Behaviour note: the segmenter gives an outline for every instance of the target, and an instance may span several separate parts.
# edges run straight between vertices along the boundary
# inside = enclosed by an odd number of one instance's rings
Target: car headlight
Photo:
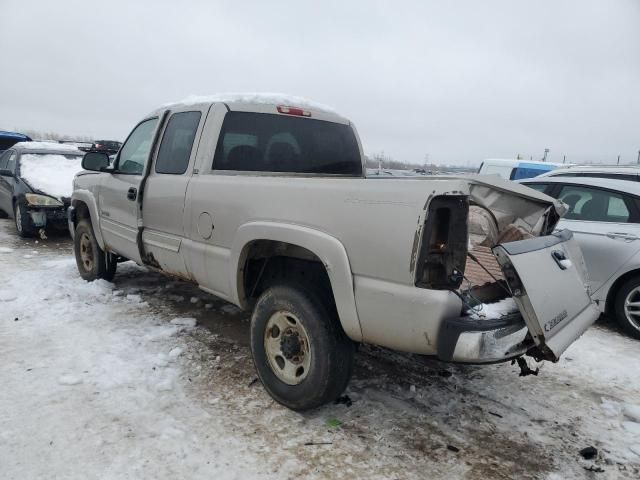
[[[63,203],[54,198],[45,195],[35,194],[25,194],[25,198],[28,205],[33,206],[37,206],[41,207],[48,206],[63,206]]]

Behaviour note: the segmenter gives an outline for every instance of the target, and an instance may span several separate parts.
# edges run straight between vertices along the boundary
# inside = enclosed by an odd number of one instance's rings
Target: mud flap
[[[557,361],[563,352],[595,322],[599,315],[599,310],[590,297],[583,257],[571,231],[563,230],[552,235],[501,244],[495,247],[493,251],[513,294],[514,299],[524,319],[535,344],[541,353],[540,357],[552,361]]]

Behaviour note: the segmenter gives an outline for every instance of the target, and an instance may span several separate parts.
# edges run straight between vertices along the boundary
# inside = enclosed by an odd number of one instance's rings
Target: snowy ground
[[[518,368],[509,364],[480,367],[446,365],[433,360],[365,346],[358,353],[356,371],[347,393],[354,404],[335,404],[301,415],[273,403],[256,380],[248,348],[248,315],[184,282],[177,282],[129,264],[121,265],[114,284],[105,282],[85,283],[77,275],[69,241],[62,237],[37,242],[17,239],[9,219],[0,222],[0,475],[1,479],[186,478],[320,478],[483,478],[636,478],[640,477],[640,343],[622,335],[609,325],[598,325],[571,347],[559,364],[543,364],[539,376],[518,377]],[[597,460],[583,460],[578,452],[589,445],[599,450]]]

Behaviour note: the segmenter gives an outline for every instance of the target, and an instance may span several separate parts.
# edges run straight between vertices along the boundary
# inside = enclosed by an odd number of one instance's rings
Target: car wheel
[[[317,407],[335,399],[344,391],[351,375],[355,345],[342,330],[332,302],[322,300],[322,296],[310,289],[306,290],[285,285],[279,285],[267,289],[258,299],[251,318],[251,347],[257,374],[268,393],[278,402],[291,409],[301,411]]]
[[[617,293],[615,301],[615,310],[616,320],[625,331],[630,335],[636,338],[640,339],[640,276],[632,278],[623,284]]]
[[[82,278],[88,281],[93,281],[97,279],[112,280],[116,272],[117,264],[115,255],[106,252],[100,248],[95,237],[91,223],[86,220],[81,220],[76,227],[74,238],[74,251],[78,270]]]
[[[32,237],[36,232],[30,221],[28,212],[25,205],[19,200],[14,203],[14,219],[16,230],[19,236],[25,238]]]

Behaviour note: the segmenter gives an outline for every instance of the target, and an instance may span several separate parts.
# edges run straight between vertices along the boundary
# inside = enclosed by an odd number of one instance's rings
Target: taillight
[[[295,107],[282,106],[278,106],[277,109],[279,113],[290,115],[307,117],[311,117],[311,112]]]

